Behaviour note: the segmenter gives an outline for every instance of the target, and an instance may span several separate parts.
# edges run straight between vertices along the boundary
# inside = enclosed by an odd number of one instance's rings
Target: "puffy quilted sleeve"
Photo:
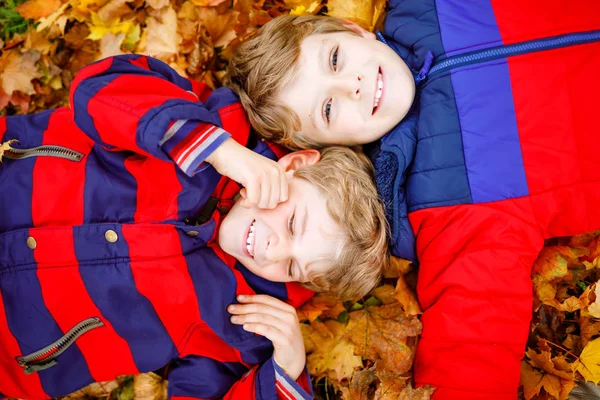
[[[437,387],[433,400],[514,400],[517,396],[520,373],[520,361],[523,357],[532,313],[532,298],[531,267],[543,245],[543,238],[533,218],[530,203],[525,199],[486,204],[455,206],[422,210],[411,214],[411,221],[417,232],[417,249],[420,259],[419,281],[417,289],[420,303],[424,311],[422,319],[424,329],[417,350],[414,375],[417,385],[429,384]]]
[[[191,176],[197,171],[204,160],[222,143],[230,137],[245,146],[249,135],[249,123],[238,99],[230,89],[222,88],[212,92],[203,84],[186,79],[160,60],[140,55],[121,55],[104,59],[83,68],[76,77],[71,86],[70,100],[76,125],[93,140],[109,150],[128,150],[140,154],[174,162],[187,174]]]
[[[168,376],[168,399],[175,400],[219,398],[226,400],[246,399],[251,400],[308,400],[313,399],[312,390],[307,370],[295,381],[287,376],[283,370],[270,358],[261,365],[256,366],[249,370],[239,363],[228,363],[201,356],[187,356],[174,361]]]

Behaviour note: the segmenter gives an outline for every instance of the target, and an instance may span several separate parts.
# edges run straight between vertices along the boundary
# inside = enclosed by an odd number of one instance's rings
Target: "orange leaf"
[[[394,296],[400,303],[405,311],[406,315],[415,315],[422,314],[417,298],[415,294],[412,289],[408,286],[402,274],[398,279],[396,287],[394,292]]]
[[[533,265],[532,274],[541,276],[549,281],[565,276],[568,272],[568,268],[581,264],[579,257],[589,253],[588,249],[573,248],[565,246],[554,246],[550,247],[547,247],[542,250]]]
[[[48,16],[52,14],[57,9],[61,7],[61,0],[30,0],[26,2],[15,8],[24,18],[37,20]]]

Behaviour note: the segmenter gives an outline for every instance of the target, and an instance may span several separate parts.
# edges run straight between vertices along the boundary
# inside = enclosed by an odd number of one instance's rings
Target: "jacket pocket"
[[[104,323],[97,317],[92,317],[80,322],[59,339],[40,350],[34,352],[27,355],[16,357],[16,360],[20,366],[24,368],[25,374],[31,374],[51,367],[57,364],[56,358],[70,347],[80,337],[91,330],[104,326]]]
[[[8,159],[17,160],[32,157],[44,156],[61,158],[76,162],[80,162],[84,155],[83,154],[63,146],[51,145],[43,145],[38,147],[28,148],[19,148],[9,147],[4,150],[3,157]]]

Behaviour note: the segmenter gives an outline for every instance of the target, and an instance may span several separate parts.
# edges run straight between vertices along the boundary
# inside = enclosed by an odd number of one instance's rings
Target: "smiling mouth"
[[[255,225],[256,219],[255,221],[254,219],[249,228],[248,235],[246,239],[246,248],[249,254],[253,259],[254,257],[255,237],[254,228],[255,230]]]
[[[378,69],[378,70],[376,82],[376,86],[375,90],[373,106],[372,111],[372,116],[378,109],[378,108],[383,92],[383,78],[381,68]]]

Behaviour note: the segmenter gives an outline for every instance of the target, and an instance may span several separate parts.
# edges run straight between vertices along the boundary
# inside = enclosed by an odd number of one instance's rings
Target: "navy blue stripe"
[[[168,379],[168,397],[176,396],[202,398],[210,398],[219,397],[225,395],[228,391],[237,381],[241,379],[247,369],[242,363],[222,363],[209,358],[197,356],[187,356],[176,360],[170,365]]]
[[[284,301],[288,299],[288,295],[285,283],[269,281],[252,273],[240,263],[236,261],[235,268],[241,273],[245,280],[256,293],[263,294],[268,294],[279,299]]]
[[[13,160],[4,157],[0,168],[0,187],[2,191],[0,198],[0,208],[3,212],[0,221],[0,233],[15,229],[28,228],[32,226],[32,206],[33,170],[37,157]],[[52,111],[46,111],[39,114],[7,117],[6,122],[6,131],[2,141],[16,139],[20,142],[12,145],[16,148],[30,148],[42,145],[44,132],[47,128]]]
[[[206,168],[203,168],[192,177],[188,176],[179,168],[176,169],[177,177],[182,187],[182,189],[178,196],[178,214],[180,222],[186,219],[194,220],[204,205],[215,189],[222,176],[209,164],[205,164]]]
[[[177,72],[162,61],[151,57],[147,57],[146,59],[151,70],[154,71],[183,89],[187,91],[192,91],[192,86],[191,82],[187,79],[178,74]]]
[[[237,303],[235,298],[237,282],[233,271],[215,254],[211,248],[203,248],[185,256],[188,266],[188,270],[193,282],[202,318],[213,331],[228,344],[239,351],[244,362],[251,364],[257,364],[262,362],[272,354],[272,346],[270,340],[246,331],[239,325],[235,325],[230,322],[230,315],[226,309],[230,304]]]
[[[86,177],[84,187],[84,223],[100,223],[108,221],[124,223],[132,222],[137,205],[137,180],[125,169],[125,160],[135,154],[127,151],[112,152],[105,150],[99,145],[95,144],[86,161]]]
[[[10,243],[11,261],[17,261],[18,265],[9,265],[3,264],[0,276],[0,290],[5,307],[6,316],[9,329],[17,341],[22,355],[27,355],[43,348],[61,338],[66,332],[62,331],[46,306],[43,297],[33,252],[25,243],[29,233],[27,229],[6,233],[2,239],[3,243]],[[56,359],[57,364],[45,370],[38,372],[44,391],[52,398],[70,393],[93,382],[92,378],[83,355],[76,345],[72,345]]]
[[[135,363],[140,372],[146,372],[160,368],[177,356],[177,349],[149,300],[139,292],[136,287],[128,256],[128,245],[123,236],[120,224],[98,224],[74,227],[75,250],[79,265],[79,270],[87,291],[104,318],[109,321],[116,333],[128,343]],[[114,243],[109,243],[105,238],[105,232],[110,229],[117,233],[119,239]]]

